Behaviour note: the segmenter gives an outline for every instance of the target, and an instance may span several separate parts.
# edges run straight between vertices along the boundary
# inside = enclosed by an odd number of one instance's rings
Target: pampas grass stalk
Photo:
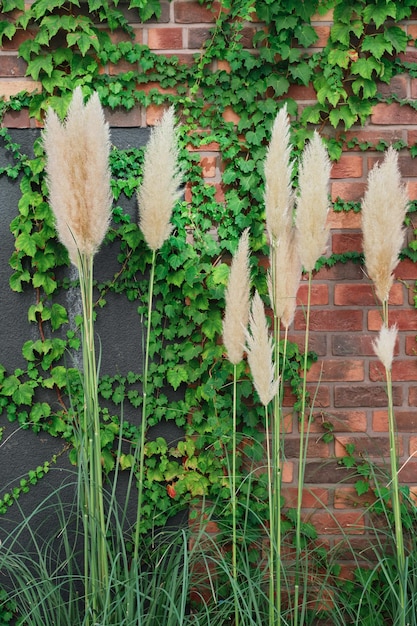
[[[50,203],[55,216],[57,232],[61,242],[66,246],[71,262],[78,268],[83,312],[82,336],[84,409],[78,453],[79,469],[83,486],[81,497],[84,526],[84,557],[85,603],[87,623],[93,622],[103,603],[108,590],[109,570],[103,493],[97,371],[94,340],[93,301],[93,259],[101,244],[109,226],[112,200],[110,184],[109,157],[110,142],[109,131],[97,94],[93,94],[88,103],[84,105],[81,87],[74,91],[65,122],[61,123],[57,115],[51,109],[47,112],[43,139],[47,160],[46,167]]]
[[[271,464],[273,468],[272,485],[272,501],[270,507],[272,517],[270,524],[271,542],[275,544],[274,560],[276,624],[281,624],[281,513],[282,417],[283,377],[280,372],[280,328],[282,323],[286,331],[282,351],[282,361],[284,369],[288,336],[288,327],[292,322],[296,306],[296,296],[301,275],[301,265],[299,259],[293,220],[294,192],[292,186],[292,171],[290,135],[290,127],[286,104],[277,115],[272,128],[271,138],[264,163],[265,183],[265,192],[264,196],[266,224],[270,247],[270,266],[268,274],[268,288],[274,318],[273,331],[275,371],[275,378],[281,380],[280,392],[274,397],[274,413],[272,423],[272,455]]]
[[[157,252],[168,238],[172,230],[171,219],[174,206],[181,195],[179,188],[182,182],[182,176],[179,166],[178,132],[175,123],[174,108],[170,107],[163,115],[159,124],[153,128],[145,153],[142,182],[137,192],[137,197],[139,209],[139,226],[142,231],[145,241],[152,253],[148,298],[147,325],[143,376],[142,409],[140,436],[136,454],[139,464],[137,515],[134,542],[134,561],[138,560],[139,542],[141,527],[143,491],[143,485],[145,477],[145,443],[147,427],[147,405],[149,358],[154,283]]]
[[[226,307],[223,323],[223,340],[229,360],[233,365],[232,451],[231,485],[232,525],[232,574],[235,581],[237,581],[237,494],[236,469],[237,447],[237,365],[243,360],[246,333],[249,319],[250,297],[249,235],[249,230],[247,229],[242,233],[239,243],[238,248],[232,261],[228,283],[225,296]],[[239,605],[235,584],[234,587],[235,626],[239,625]]]
[[[295,542],[296,546],[296,557],[295,616],[295,626],[298,622],[298,610],[299,576],[301,549],[301,513],[308,435],[306,428],[306,380],[309,339],[309,333],[311,302],[312,274],[317,261],[325,250],[328,238],[327,216],[329,209],[329,183],[331,166],[327,151],[318,133],[315,131],[311,140],[304,149],[301,159],[299,171],[299,194],[297,198],[296,222],[298,249],[300,261],[304,269],[308,274],[308,290],[306,312],[306,323],[304,353],[302,401],[300,420],[300,434],[296,528]]]
[[[392,364],[397,333],[396,326],[389,327],[388,298],[394,279],[394,271],[399,261],[399,256],[404,240],[404,221],[408,205],[408,198],[405,187],[402,183],[398,163],[398,155],[391,146],[386,152],[383,162],[375,166],[369,173],[367,189],[362,204],[362,218],[363,246],[367,273],[374,283],[376,294],[382,305],[382,325],[377,339],[373,344],[374,350],[384,367],[387,389],[389,439],[390,445],[391,497],[394,516],[397,567],[399,575],[399,625],[405,626],[406,600],[406,561],[405,557],[398,473],[398,464],[395,421],[392,392]]]
[[[273,356],[274,352],[274,344],[270,335],[264,305],[257,290],[252,299],[249,323],[249,330],[247,334],[247,356],[255,388],[265,411],[266,448],[267,456],[268,488],[268,498],[270,529],[269,574],[269,626],[280,623],[281,615],[277,613],[277,623],[275,619],[275,603],[277,596],[281,596],[280,579],[280,572],[276,572],[276,546],[272,536],[280,510],[275,510],[275,502],[273,488],[273,475],[272,458],[270,445],[271,431],[268,406],[278,393],[279,380],[275,379],[275,368]]]

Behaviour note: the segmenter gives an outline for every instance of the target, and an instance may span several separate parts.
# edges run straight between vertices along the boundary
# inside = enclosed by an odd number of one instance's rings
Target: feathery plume
[[[366,268],[369,276],[375,285],[377,298],[382,302],[387,301],[394,280],[393,272],[399,261],[399,255],[404,239],[404,221],[409,201],[405,187],[401,182],[401,177],[398,165],[398,153],[391,147],[387,150],[383,162],[377,165],[369,172],[367,189],[362,202],[362,219],[363,245]]]
[[[266,225],[271,242],[279,238],[282,234],[282,230],[288,227],[288,223],[292,223],[293,194],[292,187],[292,164],[290,160],[291,149],[290,140],[290,129],[286,103],[278,112],[273,125],[271,137],[264,164],[265,180],[265,192],[264,196],[266,216]]]
[[[43,143],[46,153],[46,169],[50,203],[55,216],[58,236],[67,249],[72,263],[78,267],[79,255],[93,256],[98,250],[108,229],[111,216],[112,197],[110,183],[109,155],[110,147],[109,129],[104,116],[97,93],[93,94],[84,106],[81,87],[77,87],[74,91],[65,122],[62,124],[55,112],[50,108],[47,112],[43,134]]]
[[[177,143],[177,131],[174,118],[174,108],[170,107],[164,114],[161,121],[152,131],[145,153],[142,183],[137,193],[139,209],[139,225],[143,233],[146,242],[150,249],[154,251],[159,250],[171,233],[172,227],[170,220],[175,203],[181,195],[179,188],[182,182],[182,175],[180,171],[178,162],[179,150]]]
[[[294,318],[296,307],[296,298],[299,286],[302,270],[296,238],[296,232],[293,227],[289,232],[285,234],[277,240],[275,246],[271,249],[270,260],[270,269],[268,275],[268,284],[270,300],[275,316],[280,319],[285,328],[288,329]]]
[[[378,337],[373,343],[373,348],[376,355],[384,366],[386,370],[391,370],[398,330],[396,325],[392,326],[389,329],[384,323],[381,327]]]
[[[312,139],[305,148],[302,155],[299,172],[299,186],[300,192],[297,199],[296,226],[298,233],[299,254],[302,265],[307,272],[312,271],[318,259],[324,251],[327,243],[328,235],[328,229],[326,222],[329,206],[329,200],[328,196],[330,172],[331,166],[327,151],[317,131],[315,131]]]
[[[228,354],[228,358],[231,363],[236,365],[242,360],[245,344],[246,331],[249,319],[250,297],[249,241],[249,229],[245,229],[241,236],[237,250],[232,261],[225,297],[226,303],[224,320],[223,321],[223,342],[226,348]]]
[[[268,326],[265,311],[264,305],[258,292],[256,291],[252,300],[249,324],[249,332],[246,332],[248,361],[250,367],[255,388],[263,405],[267,406],[274,397],[278,391],[278,382],[274,377],[273,348],[273,342],[268,330]]]

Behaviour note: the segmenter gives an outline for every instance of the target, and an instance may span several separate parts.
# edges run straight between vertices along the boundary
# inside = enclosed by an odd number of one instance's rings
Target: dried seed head
[[[227,351],[228,358],[232,364],[236,364],[242,361],[245,344],[245,339],[249,316],[250,296],[249,240],[249,230],[247,229],[242,233],[236,253],[232,261],[225,298],[226,302],[225,314],[223,322],[223,341]]]
[[[290,127],[288,119],[287,108],[285,104],[278,113],[273,126],[271,137],[264,164],[265,178],[265,196],[264,194],[266,217],[266,224],[271,242],[277,239],[282,235],[282,230],[288,227],[288,223],[292,224],[292,212],[294,201],[292,186],[292,164],[290,160],[291,147],[290,142]]]
[[[110,142],[109,129],[104,117],[97,93],[92,94],[88,102],[84,105],[81,87],[77,87],[74,91],[65,122],[62,124],[55,112],[50,108],[47,112],[43,137],[43,142],[47,157],[46,168],[50,203],[55,216],[58,236],[68,250],[72,263],[77,266],[79,255],[92,256],[97,252],[108,229],[111,216],[112,194],[111,195],[109,160]]]
[[[159,250],[171,233],[172,227],[170,222],[174,206],[181,194],[179,188],[182,182],[182,175],[180,171],[178,162],[179,150],[177,143],[177,131],[174,118],[174,110],[171,106],[164,114],[160,124],[153,128],[150,139],[146,148],[142,182],[137,194],[139,209],[139,225],[143,233],[146,242],[150,249],[154,251]]]
[[[384,366],[386,370],[391,370],[398,330],[396,325],[389,327],[383,325],[380,330],[378,337],[372,345],[376,355]]]
[[[278,391],[278,382],[274,377],[273,348],[273,343],[272,338],[269,333],[266,315],[263,303],[257,291],[256,291],[252,301],[249,323],[249,332],[247,332],[247,346],[248,362],[250,367],[255,388],[262,403],[265,407],[273,399]]]
[[[296,307],[296,298],[299,286],[302,270],[296,238],[296,232],[293,227],[290,232],[279,238],[271,248],[270,257],[270,268],[268,276],[268,284],[270,299],[275,316],[280,319],[286,330],[290,326],[294,318]]]
[[[368,184],[362,204],[362,219],[363,245],[366,268],[369,276],[375,285],[377,297],[383,302],[388,300],[390,290],[394,279],[393,272],[399,261],[399,256],[404,240],[404,221],[409,201],[405,187],[402,183],[398,165],[398,154],[391,146],[386,152],[383,162],[374,166],[368,176]]]
[[[300,192],[297,199],[296,226],[298,233],[299,255],[304,269],[308,272],[313,270],[318,259],[324,252],[327,244],[329,230],[326,223],[329,209],[329,184],[331,164],[325,146],[316,130],[312,139],[304,149],[299,170],[299,184]]]

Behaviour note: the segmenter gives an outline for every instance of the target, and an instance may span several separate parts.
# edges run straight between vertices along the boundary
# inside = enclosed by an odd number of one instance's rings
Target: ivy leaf
[[[186,367],[177,365],[169,369],[167,373],[167,379],[170,384],[175,391],[179,387],[182,382],[187,382],[188,378],[188,373]]]
[[[365,480],[358,480],[355,484],[355,489],[358,495],[359,496],[360,496],[368,492],[370,487],[369,486],[369,482]]]
[[[381,33],[377,33],[376,35],[372,35],[365,36],[362,45],[362,51],[367,51],[371,53],[376,59],[380,59],[385,52],[392,53],[393,47],[392,43],[386,39],[385,35]]]
[[[345,125],[345,129],[349,128],[355,123],[357,119],[357,114],[353,113],[348,105],[344,105],[337,109],[333,109],[330,113],[329,116],[330,123],[336,128],[341,120]]]
[[[202,325],[202,330],[205,335],[212,341],[217,334],[221,334],[222,330],[222,319],[221,312],[217,310],[213,311],[210,311],[206,319]]]
[[[20,384],[20,383],[19,379],[15,376],[14,375],[7,377],[3,382],[1,391],[3,395],[7,396],[11,396],[15,393],[18,388]]]
[[[34,395],[34,390],[32,385],[28,382],[19,385],[13,394],[12,398],[16,404],[21,404],[30,405],[32,399]]]
[[[19,252],[23,252],[32,258],[34,256],[37,250],[36,244],[31,234],[24,232],[17,237],[15,244],[16,248]]]
[[[374,22],[377,28],[381,26],[386,22],[388,17],[396,18],[396,7],[394,2],[387,1],[381,4],[377,3],[368,4],[363,7],[363,18],[366,23]]]
[[[68,315],[65,307],[57,303],[54,303],[51,308],[51,325],[53,330],[56,330],[61,327],[64,323],[68,323]]]
[[[405,51],[409,38],[406,32],[401,28],[397,26],[390,26],[385,29],[385,38],[389,40],[397,52]]]
[[[351,70],[352,74],[358,74],[366,79],[371,79],[374,70],[378,76],[383,72],[384,68],[383,64],[372,57],[366,58],[360,58],[352,65]]]
[[[51,54],[40,55],[35,57],[28,63],[28,72],[34,80],[38,80],[41,73],[44,73],[50,77],[54,68],[53,59]]]

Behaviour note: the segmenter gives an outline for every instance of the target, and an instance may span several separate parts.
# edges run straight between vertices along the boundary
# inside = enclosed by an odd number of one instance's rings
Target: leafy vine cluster
[[[208,493],[213,500],[229,494],[226,479],[231,403],[228,385],[232,373],[220,341],[228,260],[243,229],[250,226],[252,251],[266,252],[263,216],[263,162],[266,144],[277,109],[277,100],[285,101],[294,120],[294,150],[300,150],[314,125],[332,125],[338,132],[327,140],[331,158],[339,159],[345,139],[344,132],[357,122],[365,122],[375,104],[384,99],[377,86],[406,71],[414,76],[417,66],[400,59],[410,40],[399,22],[409,18],[416,3],[411,0],[314,0],[302,3],[296,0],[223,0],[221,12],[215,3],[199,1],[214,12],[212,34],[192,64],[182,63],[179,57],[159,55],[133,40],[133,32],[117,0],[36,0],[27,8],[23,0],[3,0],[0,24],[0,44],[22,34],[19,55],[27,64],[27,75],[42,84],[42,93],[22,93],[0,103],[0,113],[25,108],[39,120],[50,105],[63,117],[75,86],[82,84],[85,95],[97,90],[103,105],[111,109],[174,103],[182,125],[181,156],[192,198],[178,205],[173,218],[175,233],[160,252],[155,285],[156,304],[151,350],[150,425],[169,419],[185,430],[185,439],[172,446],[161,437],[147,443],[147,496],[149,505],[146,531],[153,523],[152,506],[157,506],[160,524],[165,522],[175,502],[179,509],[196,496]],[[28,312],[28,321],[39,329],[39,337],[21,346],[27,367],[9,372],[5,363],[0,368],[0,409],[9,420],[36,431],[44,430],[71,443],[71,423],[82,395],[75,369],[64,367],[62,357],[67,349],[78,350],[79,332],[68,327],[68,311],[57,300],[58,293],[69,286],[68,279],[60,279],[57,269],[68,265],[67,254],[56,238],[44,176],[44,155],[40,141],[35,142],[33,158],[23,154],[4,128],[0,132],[12,161],[0,173],[20,182],[21,195],[18,214],[10,225],[17,244],[10,260],[12,271],[10,287],[17,292],[33,288],[35,299]],[[111,163],[115,203],[113,224],[106,241],[117,245],[119,269],[111,279],[97,284],[97,316],[110,291],[138,303],[138,323],[148,304],[143,301],[150,258],[136,222],[117,204],[121,196],[132,197],[140,181],[143,154],[140,149],[112,150]],[[119,430],[120,408],[124,402],[140,409],[139,374],[132,372],[126,376],[101,377],[99,391],[104,401],[112,401],[113,409],[102,409],[102,441],[104,466],[109,472],[117,461],[124,469],[132,459],[127,452],[117,458],[114,449]],[[262,457],[261,408],[252,403],[252,386],[242,363],[238,372],[239,393],[245,407],[240,416],[243,453],[254,461]],[[222,160],[225,203],[217,200],[215,187],[203,181],[198,152],[213,141],[218,144]],[[318,36],[310,21],[314,14],[333,10],[333,24],[326,46],[306,53]],[[297,401],[301,356],[295,343],[286,353],[285,375]],[[292,84],[315,87],[318,102],[298,112],[297,102],[288,95]],[[161,16],[160,0],[129,0],[142,22]],[[253,259],[253,280],[260,293],[267,293],[265,269]],[[253,51],[244,47],[243,26],[256,17],[256,28]],[[267,485],[261,475],[256,493],[262,516]],[[38,399],[40,390],[52,390],[61,406]],[[102,67],[123,61],[123,71],[111,75],[102,72]],[[122,435],[132,441],[136,436],[135,426],[125,421]],[[230,106],[238,117],[237,128],[223,116]],[[168,400],[169,390],[182,391],[180,399]],[[359,255],[348,253],[336,260],[359,259]],[[3,508],[14,501],[10,496],[2,501]],[[124,35],[113,39],[111,35],[116,30]],[[353,208],[340,202],[335,208]],[[383,150],[384,142],[372,147]],[[336,258],[321,261],[332,264]]]

